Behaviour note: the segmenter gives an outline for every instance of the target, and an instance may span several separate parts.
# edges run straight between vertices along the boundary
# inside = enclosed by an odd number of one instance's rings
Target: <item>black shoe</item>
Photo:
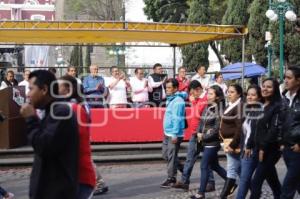
[[[212,183],[208,183],[206,187],[205,193],[206,192],[211,192],[215,191],[215,184]]]
[[[99,188],[94,191],[93,195],[100,195],[105,193],[108,192],[109,188],[107,186]]]
[[[227,178],[222,191],[220,195],[220,198],[223,199],[227,199],[228,196],[233,194],[235,190],[237,187],[236,183],[235,185],[236,180],[235,179]]]
[[[179,170],[182,174],[184,169],[184,165],[185,164],[179,163],[177,167],[178,171]]]
[[[205,195],[201,193],[197,193],[196,195],[192,195],[191,198],[192,199],[205,199]]]
[[[231,189],[228,196],[232,196],[234,193],[234,192],[238,186],[239,185],[235,184],[234,185]]]
[[[163,182],[160,186],[162,188],[171,188],[176,182],[176,178],[169,178]]]
[[[189,184],[181,183],[183,182],[177,181],[179,182],[175,182],[177,183],[173,185],[172,188],[181,189],[185,190],[183,191],[188,191],[189,189]]]

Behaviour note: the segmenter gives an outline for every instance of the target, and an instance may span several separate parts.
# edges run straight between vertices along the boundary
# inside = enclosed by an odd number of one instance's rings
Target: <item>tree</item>
[[[82,47],[80,46],[74,46],[72,51],[71,54],[70,61],[69,61],[71,66],[74,66],[78,68],[79,69],[81,69],[81,66],[83,66],[82,51]],[[79,73],[83,72],[78,70],[77,69],[78,73]]]
[[[147,15],[148,19],[153,19],[153,21],[158,22],[164,22],[181,23],[186,22],[187,16],[187,11],[189,7],[187,1],[185,0],[144,0],[145,4],[144,13]]]
[[[203,65],[207,67],[208,67],[208,43],[203,43],[199,44],[193,44],[182,48],[183,59],[183,63],[190,71],[194,69],[199,65]],[[209,15],[210,15],[208,7],[209,7],[209,1],[205,0],[192,0],[190,4],[190,9],[189,9],[187,22],[190,23],[194,23],[207,24],[209,21]]]
[[[86,49],[85,64],[85,66],[89,67],[91,64],[91,53],[93,50],[93,46],[87,46]]]
[[[223,15],[222,24],[231,25],[247,25],[248,20],[249,18],[249,14],[247,13],[247,9],[249,5],[250,1],[248,0],[229,0],[228,2],[228,6],[224,16]],[[241,41],[237,39],[229,39],[231,40],[224,41],[222,47],[222,51],[231,62],[236,62],[241,61],[242,57],[242,48]]]
[[[265,47],[265,33],[268,29],[269,24],[268,20],[265,15],[266,10],[268,10],[268,1],[254,0],[250,7],[249,12],[250,12],[250,16],[248,24],[249,32],[249,42],[247,46],[247,51],[254,56],[256,62],[263,66],[267,66],[267,50]]]
[[[228,0],[222,0],[224,1],[216,0],[210,0],[209,7],[211,13],[210,18],[210,23],[213,24],[222,24],[222,19],[224,15],[227,8]]]
[[[84,17],[89,19],[100,20],[120,20],[121,16],[123,16],[122,1],[118,0],[87,0],[89,1],[83,0],[65,0],[65,6],[66,18],[69,19],[78,19],[78,17]]]

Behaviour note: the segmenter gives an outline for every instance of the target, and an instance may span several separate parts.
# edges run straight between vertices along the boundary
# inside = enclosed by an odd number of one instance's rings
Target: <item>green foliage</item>
[[[93,47],[91,46],[87,46],[86,49],[85,64],[86,67],[89,67],[91,64],[91,53],[93,49]]]
[[[162,22],[181,23],[186,21],[187,17],[187,11],[189,7],[188,5],[188,1],[184,0],[144,0],[145,4],[144,13],[147,15],[148,19],[151,19],[156,22]]]
[[[223,1],[217,0],[210,0],[210,6],[209,8],[211,12],[210,19],[210,23],[213,24],[222,24],[222,19],[224,15],[227,8],[227,5],[229,0],[221,0]]]
[[[267,50],[265,47],[265,33],[268,29],[269,22],[268,21],[265,15],[266,10],[268,10],[268,1],[254,0],[249,10],[250,14],[249,23],[248,21],[249,35],[249,42],[247,46],[248,53],[252,54],[254,57],[257,63],[261,64],[263,66],[267,66]]]
[[[208,67],[209,62],[208,61],[208,43],[202,43],[200,44],[194,44],[186,46],[182,48],[183,61],[183,65],[187,67],[189,71],[191,71],[195,69],[198,65],[203,65],[207,67]],[[194,23],[205,24],[209,23],[209,15],[210,17],[209,8],[209,1],[205,0],[192,0],[190,4],[190,8],[189,10],[187,22],[190,23]]]
[[[231,25],[247,25],[249,14],[247,13],[247,9],[249,5],[249,0],[229,0],[228,2],[228,6],[224,16],[223,15],[222,24]],[[241,40],[235,39],[236,40],[231,39],[231,40],[224,41],[222,47],[222,51],[231,62],[237,62],[242,60],[242,49]]]
[[[78,67],[78,69],[77,68],[78,73],[79,73],[83,72],[78,70],[79,69],[81,69],[81,66],[83,66],[82,51],[82,47],[80,46],[74,46],[72,51],[71,54],[70,61],[70,65],[73,66]]]

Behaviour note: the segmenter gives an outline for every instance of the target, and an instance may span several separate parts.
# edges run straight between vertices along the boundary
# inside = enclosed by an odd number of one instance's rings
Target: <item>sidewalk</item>
[[[200,166],[198,161],[195,165],[191,181],[192,181],[189,192],[183,192],[179,190],[169,189],[161,189],[159,186],[166,177],[166,164],[163,162],[155,162],[136,164],[137,163],[124,164],[98,165],[99,168],[105,180],[109,186],[110,190],[107,194],[92,198],[99,199],[165,199],[180,198],[184,199],[189,198],[189,196],[196,192],[199,185],[199,171]],[[0,184],[16,195],[16,199],[28,199],[28,188],[30,168],[17,169],[0,170]],[[224,181],[217,175],[215,175],[217,191],[207,194],[207,199],[216,199],[223,185]],[[281,180],[283,179],[286,171],[282,158],[277,165],[278,172]],[[269,188],[265,183],[263,190],[263,194],[261,198],[266,199],[271,199],[272,195]],[[225,166],[225,161],[221,161],[221,165]],[[299,194],[296,198],[300,198]]]

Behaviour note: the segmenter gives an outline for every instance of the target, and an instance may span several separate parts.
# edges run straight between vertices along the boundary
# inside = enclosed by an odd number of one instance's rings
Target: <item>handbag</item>
[[[233,138],[224,138],[221,133],[221,127],[223,122],[223,118],[221,117],[220,127],[219,134],[223,142],[223,149],[225,153],[229,153],[228,148],[231,143],[233,140]],[[235,150],[232,152],[237,154],[241,152],[240,146],[239,148],[233,149]]]

